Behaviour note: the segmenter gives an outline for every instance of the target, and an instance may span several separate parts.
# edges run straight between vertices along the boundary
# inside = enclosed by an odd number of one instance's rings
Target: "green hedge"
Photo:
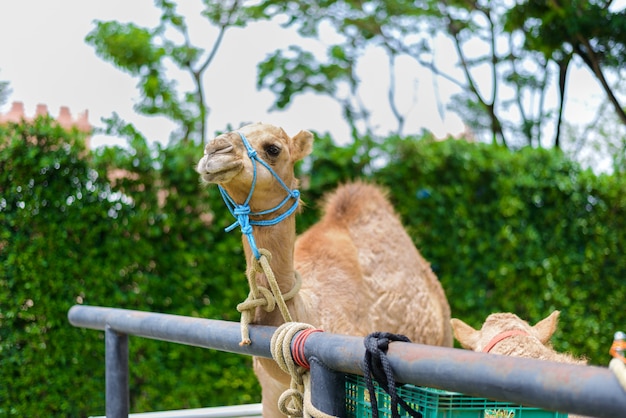
[[[478,328],[489,313],[501,311],[513,312],[533,323],[545,317],[555,308],[561,311],[560,327],[553,341],[556,349],[584,355],[594,364],[607,365],[610,358],[608,352],[615,330],[626,328],[626,285],[626,251],[626,179],[622,176],[595,175],[569,160],[560,151],[528,148],[515,152],[500,147],[463,141],[401,140],[396,138],[388,140],[391,150],[389,164],[375,175],[392,190],[395,203],[419,248],[432,264],[446,291],[454,315]]]
[[[128,138],[129,148],[105,148],[89,154],[83,150],[81,133],[64,131],[48,119],[37,119],[33,124],[0,125],[0,382],[0,412],[1,416],[84,416],[104,413],[104,333],[74,328],[67,321],[67,309],[79,303],[238,321],[235,305],[248,294],[239,234],[223,232],[232,221],[216,189],[203,190],[193,168],[203,151],[196,145],[151,146],[131,127],[118,122],[115,132]],[[623,278],[626,274],[624,254],[626,213],[625,178],[618,176],[594,176],[554,151],[524,149],[515,153],[498,147],[452,140],[438,142],[428,138],[389,138],[377,145],[352,144],[338,148],[329,135],[318,135],[314,155],[299,168],[303,181],[302,195],[308,204],[298,223],[304,229],[318,218],[317,199],[339,183],[355,178],[371,178],[386,186],[411,235],[440,278],[447,293],[454,315],[477,327],[493,311],[512,311],[534,323],[556,308],[562,311],[561,326],[555,338],[555,348],[586,355],[596,364],[606,365],[613,331],[626,327]],[[248,357],[130,337],[131,409],[135,412],[257,402],[261,399]],[[111,183],[107,177],[113,168],[124,169],[126,176]]]
[[[104,414],[104,333],[71,327],[66,319],[70,306],[80,303],[238,321],[235,303],[244,299],[248,291],[238,236],[221,232],[228,219],[218,194],[202,191],[192,166],[202,150],[193,146],[177,146],[165,149],[147,147],[143,138],[128,127],[123,131],[130,139],[131,150],[107,149],[84,159],[80,134],[65,132],[44,118],[31,125],[11,125],[0,128],[0,302],[0,398],[0,416],[82,416]],[[130,386],[132,411],[145,411],[255,402],[260,399],[248,357],[136,338],[130,338]],[[130,175],[112,187],[106,177],[110,167],[124,168]],[[201,214],[211,214],[215,202],[217,226],[209,228],[201,221]],[[170,193],[160,206],[158,190],[166,190]]]

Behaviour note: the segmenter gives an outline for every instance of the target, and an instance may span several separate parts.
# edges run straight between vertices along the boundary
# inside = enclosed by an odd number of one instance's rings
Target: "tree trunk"
[[[558,117],[557,121],[555,138],[554,143],[554,147],[558,149],[560,148],[560,138],[565,98],[565,89],[567,73],[569,67],[569,63],[571,59],[571,55],[568,55],[565,59],[561,61],[557,61],[559,68],[559,100]]]

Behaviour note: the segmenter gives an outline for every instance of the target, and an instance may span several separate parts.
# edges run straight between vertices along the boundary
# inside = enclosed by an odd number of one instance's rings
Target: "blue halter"
[[[247,151],[249,157],[253,164],[253,178],[249,194],[243,204],[238,204],[231,198],[223,187],[218,185],[219,190],[226,205],[232,215],[236,218],[235,222],[224,230],[228,233],[238,226],[246,237],[253,253],[256,259],[259,260],[261,255],[254,239],[252,226],[271,226],[279,223],[295,212],[299,203],[300,192],[296,189],[290,190],[282,180],[267,163],[257,156],[257,152],[249,143],[247,139],[242,133],[238,132]],[[278,181],[281,186],[287,191],[287,195],[283,201],[273,208],[258,212],[251,212],[249,204],[255,188],[257,175],[257,163],[262,164]],[[294,199],[294,202],[288,210],[272,219],[256,220],[251,220],[249,216],[257,216],[270,214],[282,208],[290,199]]]

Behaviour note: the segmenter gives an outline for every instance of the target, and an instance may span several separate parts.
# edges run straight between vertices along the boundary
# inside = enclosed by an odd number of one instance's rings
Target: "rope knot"
[[[266,249],[262,248],[258,250],[259,252],[259,257],[255,258],[252,259],[252,266],[255,271],[261,273],[265,273],[265,271],[261,261],[261,257],[265,257],[266,260],[268,264],[271,263],[272,256],[271,252]]]
[[[391,408],[392,418],[399,418],[398,404],[412,417],[417,418],[422,418],[421,412],[413,410],[404,400],[400,398],[396,391],[396,383],[394,379],[393,370],[389,361],[386,355],[390,342],[394,341],[411,342],[406,336],[402,335],[385,332],[375,332],[370,334],[364,339],[364,343],[366,350],[363,369],[366,383],[369,392],[373,418],[378,418],[378,410],[376,394],[373,379],[377,381],[380,385],[391,397]]]
[[[247,235],[251,235],[253,231],[253,229],[249,222],[243,222],[245,223],[241,224],[240,223],[241,227],[242,234]],[[254,247],[253,250],[254,252]]]
[[[253,229],[249,219],[247,215],[239,215],[238,218],[238,223],[240,227],[242,234],[247,235],[251,235],[253,231]]]
[[[271,254],[268,250],[262,248],[258,250],[258,256],[251,257],[249,267],[246,273],[250,288],[250,292],[246,300],[237,306],[237,310],[242,313],[241,318],[241,328],[242,340],[240,344],[245,345],[251,344],[248,326],[252,321],[255,309],[261,307],[268,312],[272,312],[277,306],[285,322],[292,322],[291,315],[287,307],[286,302],[293,298],[298,292],[301,286],[302,279],[298,272],[294,272],[295,282],[291,290],[283,294],[276,280],[276,278],[270,266]],[[258,272],[264,274],[269,285],[269,289],[257,283],[256,275]]]
[[[233,210],[233,214],[237,217],[244,216],[249,216],[251,212],[250,206],[246,204],[247,205],[240,205],[236,206]]]
[[[267,312],[272,312],[276,307],[276,300],[274,296],[270,290],[262,286],[259,286],[256,288],[257,294],[250,293],[247,299],[237,305],[236,309],[241,313],[252,310],[256,309],[257,307],[261,307]]]

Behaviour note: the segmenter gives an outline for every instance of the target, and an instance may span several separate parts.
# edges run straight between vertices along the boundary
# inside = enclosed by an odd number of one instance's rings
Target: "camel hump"
[[[324,200],[324,213],[326,219],[338,221],[350,222],[367,217],[374,213],[385,212],[391,214],[395,213],[391,204],[388,199],[388,193],[379,186],[369,183],[358,181],[359,182],[348,183],[340,186],[334,191],[326,196]]]

